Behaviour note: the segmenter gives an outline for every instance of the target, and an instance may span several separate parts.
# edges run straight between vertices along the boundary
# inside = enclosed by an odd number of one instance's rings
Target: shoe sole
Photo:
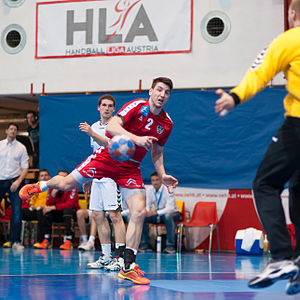
[[[149,284],[150,284],[150,280],[148,283],[144,283],[137,281],[134,279],[126,276],[120,273],[118,273],[118,278],[124,279],[125,280],[129,280],[136,284],[144,285]]]
[[[278,277],[274,278],[269,278],[263,279],[255,283],[248,283],[248,287],[256,289],[263,288],[270,286],[276,282],[280,280],[283,280],[291,278],[296,278],[298,275],[299,271],[298,269],[293,267],[290,271],[286,272]]]
[[[95,251],[95,247],[94,249],[90,249],[78,248],[78,250],[83,251]]]
[[[105,272],[106,271],[109,271],[114,272],[119,271],[123,268],[122,267],[108,268],[104,267]]]
[[[296,294],[300,292],[300,282],[296,281],[298,282],[289,282],[286,287],[286,292],[288,295],[292,295]]]

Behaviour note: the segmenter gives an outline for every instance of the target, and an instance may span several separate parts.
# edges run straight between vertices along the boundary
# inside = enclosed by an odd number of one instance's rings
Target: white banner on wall
[[[36,51],[35,55],[36,59],[115,55],[135,55],[181,53],[191,52],[192,44],[193,0],[84,0],[44,2],[37,3],[36,38]]]

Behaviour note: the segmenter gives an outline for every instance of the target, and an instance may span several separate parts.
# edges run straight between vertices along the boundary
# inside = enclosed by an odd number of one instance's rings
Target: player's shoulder
[[[132,111],[139,108],[140,107],[146,104],[147,100],[148,99],[139,98],[137,99],[135,99],[125,104],[121,110],[119,111],[118,115],[124,116],[125,115],[131,111]]]
[[[286,49],[286,45],[289,45],[289,47],[295,46],[298,48],[299,48],[300,40],[300,27],[294,27],[296,28],[292,28],[280,34],[272,43],[273,45],[277,46],[281,46]]]
[[[172,126],[173,124],[173,122],[169,114],[163,110],[161,115],[165,120],[165,122],[170,123]]]
[[[130,101],[126,104],[124,105],[126,106],[132,106],[136,107],[134,106],[144,105],[147,101],[147,99],[143,98],[138,98]]]

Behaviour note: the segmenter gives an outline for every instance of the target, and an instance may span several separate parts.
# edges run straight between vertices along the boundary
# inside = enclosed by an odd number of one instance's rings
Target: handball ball
[[[108,150],[112,158],[118,161],[126,161],[130,159],[133,156],[135,152],[135,146],[131,139],[128,136],[124,135],[118,135],[113,137],[110,141],[108,146]]]

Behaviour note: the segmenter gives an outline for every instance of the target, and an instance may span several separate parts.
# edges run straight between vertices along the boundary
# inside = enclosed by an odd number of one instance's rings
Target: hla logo
[[[123,27],[129,12],[133,6],[132,4],[126,11],[125,9],[121,12],[124,14],[120,14],[120,10],[117,10],[117,5],[115,9],[120,15],[117,22],[110,26],[116,28],[112,34],[107,34],[107,8],[99,8],[98,25],[98,44],[117,43],[123,43],[121,42],[129,43],[133,41],[136,36],[144,36],[148,37],[149,41],[159,41],[155,33],[152,25],[143,5],[141,5],[132,23],[128,32],[125,37],[123,42],[123,34],[117,34]],[[74,32],[81,31],[85,32],[85,44],[93,44],[93,27],[94,9],[86,9],[86,22],[74,22],[74,10],[67,10],[67,28],[66,45],[74,45]],[[134,2],[136,4],[141,0]]]

